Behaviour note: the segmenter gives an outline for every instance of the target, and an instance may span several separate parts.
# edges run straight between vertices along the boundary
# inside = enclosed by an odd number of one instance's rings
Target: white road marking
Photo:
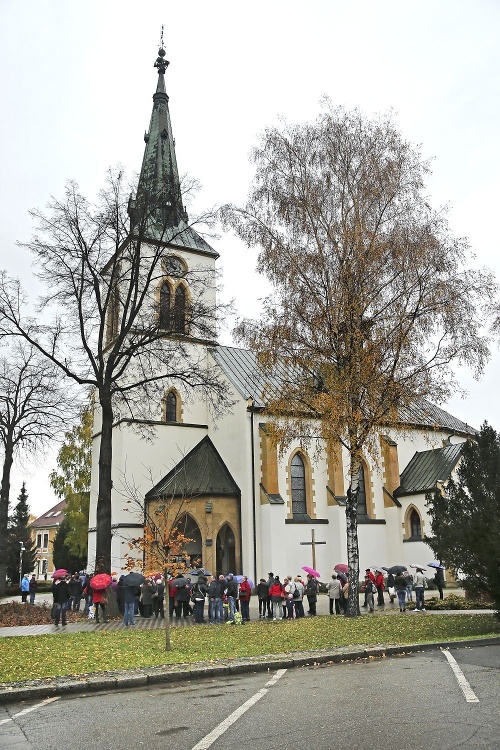
[[[19,717],[29,713],[48,704],[57,700],[59,700],[59,696],[49,698],[42,702],[31,707],[24,709],[11,717],[6,719],[0,720],[0,725],[5,724]]]
[[[448,661],[457,679],[459,685],[464,695],[467,702],[474,703],[479,703],[479,700],[472,689],[455,659],[451,654],[448,649],[441,649]]]
[[[268,693],[269,689],[286,673],[287,669],[279,669],[265,685],[265,687],[261,689],[250,698],[219,724],[219,725],[195,745],[191,750],[206,750],[234,723],[247,711]]]

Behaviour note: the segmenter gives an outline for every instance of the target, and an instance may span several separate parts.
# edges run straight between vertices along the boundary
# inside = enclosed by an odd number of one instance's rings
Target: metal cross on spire
[[[161,33],[160,48],[158,52],[158,56],[154,64],[157,69],[159,74],[164,74],[170,62],[165,58],[166,54],[164,47],[163,32],[164,28],[163,24],[161,28]]]

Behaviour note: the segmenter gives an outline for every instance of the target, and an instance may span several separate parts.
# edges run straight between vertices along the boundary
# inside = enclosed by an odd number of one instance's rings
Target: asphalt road
[[[500,646],[476,646],[444,652],[438,650],[396,657],[252,674],[214,680],[206,680],[80,697],[71,695],[40,704],[10,704],[0,708],[0,750],[53,750],[57,748],[86,749],[92,747],[114,750],[174,748],[178,750],[228,750],[238,747],[262,750],[329,750],[333,747],[346,747],[355,750],[448,750],[454,748],[496,750],[500,749]]]

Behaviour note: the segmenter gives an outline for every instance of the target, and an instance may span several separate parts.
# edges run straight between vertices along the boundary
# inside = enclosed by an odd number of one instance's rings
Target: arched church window
[[[421,537],[421,522],[420,517],[417,511],[413,509],[410,515],[410,527],[411,537]]]
[[[169,329],[171,324],[171,310],[170,312],[171,295],[169,283],[165,282],[162,286],[160,290],[159,322],[160,328],[165,329]]]
[[[359,468],[358,477],[357,507],[357,515],[366,516],[368,512],[367,509],[366,486],[365,475],[365,471],[362,463]]]
[[[299,453],[296,453],[292,459],[290,468],[291,478],[292,515],[307,513],[306,492],[306,478],[305,465],[303,460]]]
[[[183,286],[179,285],[175,291],[174,308],[174,323],[173,327],[175,332],[184,334],[186,325],[186,293]]]
[[[225,523],[219,531],[217,535],[216,544],[216,575],[225,575],[236,570],[236,541],[234,533],[229,524]]]
[[[175,393],[170,391],[167,396],[165,401],[166,421],[169,422],[177,422],[177,397]]]
[[[203,548],[201,531],[197,522],[190,514],[186,513],[178,520],[175,528],[181,535],[185,537],[187,541],[183,544],[183,550],[187,556],[186,562],[190,567],[203,565],[202,552]]]

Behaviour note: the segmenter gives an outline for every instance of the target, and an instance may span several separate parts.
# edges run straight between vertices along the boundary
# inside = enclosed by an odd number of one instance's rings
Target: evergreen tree
[[[63,568],[72,573],[79,571],[85,568],[87,561],[87,557],[86,550],[84,555],[76,555],[71,551],[66,543],[67,536],[70,532],[70,527],[66,517],[61,523],[54,538],[53,545],[53,563],[55,569]]]
[[[26,573],[31,573],[35,569],[36,549],[35,542],[32,540],[29,525],[29,517],[30,515],[25,483],[23,482],[20,494],[18,498],[18,502],[9,520],[8,541],[7,575],[14,582],[19,582],[20,564],[20,557],[21,547],[24,547],[22,558],[22,576]]]
[[[500,437],[493,428],[484,422],[476,441],[470,441],[465,445],[463,456],[457,470],[457,480],[451,478],[442,492],[437,491],[427,499],[433,537],[427,541],[439,559],[456,573],[460,572],[466,590],[474,594],[486,594],[492,597],[498,610],[500,609]]]
[[[80,423],[71,430],[65,433],[65,440],[58,454],[57,460],[58,468],[50,474],[50,483],[56,494],[60,499],[66,501],[65,518],[68,523],[68,532],[64,542],[70,553],[77,557],[86,559],[87,555],[90,494],[92,436],[93,416],[93,400],[82,410]]]

